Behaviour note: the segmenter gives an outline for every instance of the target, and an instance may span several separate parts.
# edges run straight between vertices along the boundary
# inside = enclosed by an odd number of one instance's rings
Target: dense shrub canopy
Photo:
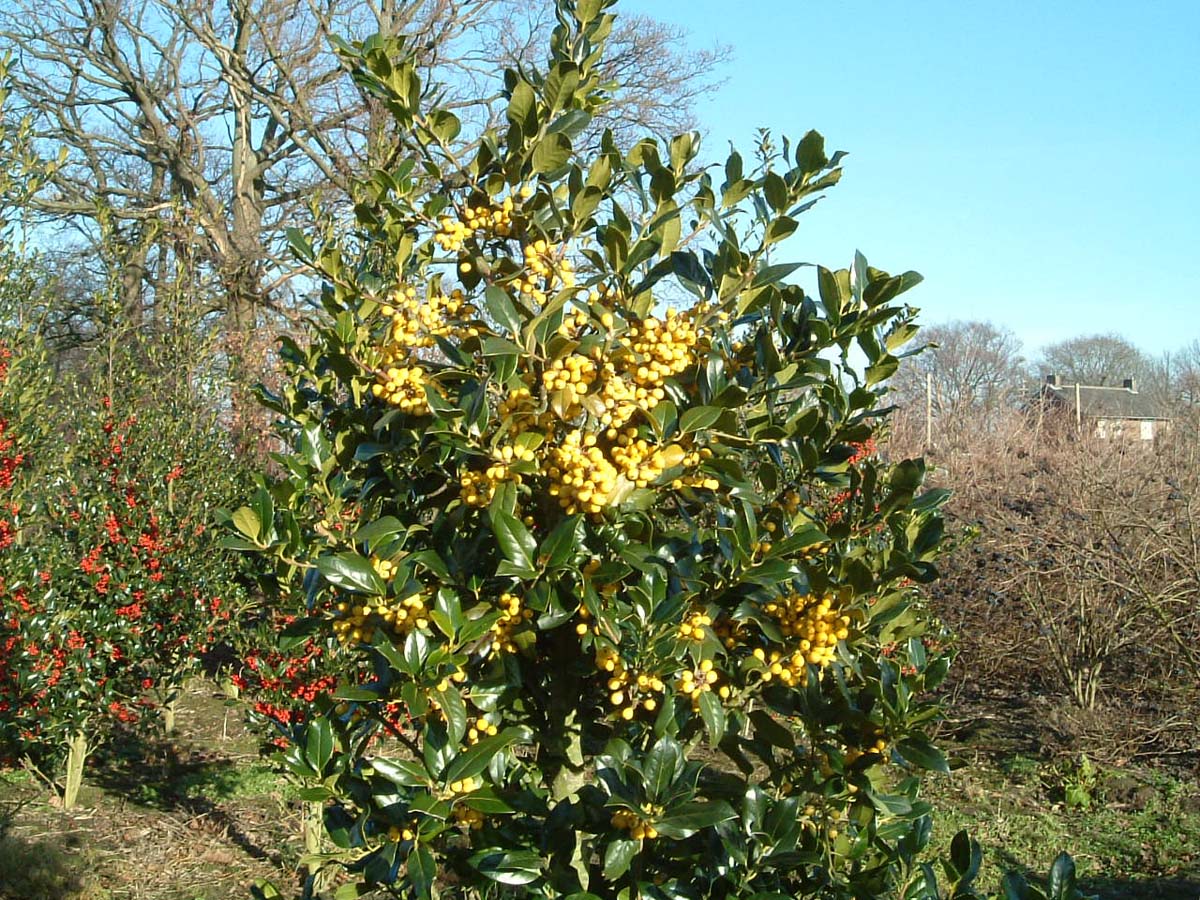
[[[484,134],[469,159],[452,150],[459,125],[450,110],[430,108],[402,43],[375,39],[342,48],[359,84],[392,112],[404,136],[394,163],[363,178],[355,230],[330,234],[316,249],[298,233],[292,243],[325,284],[309,345],[283,342],[290,380],[265,402],[279,412],[293,452],[278,458],[288,475],[231,516],[235,545],[272,554],[284,592],[305,608],[288,641],[323,635],[350,676],[297,735],[287,762],[326,808],[334,860],[405,895],[477,896],[490,881],[526,896],[862,896],[904,881],[930,830],[913,770],[947,765],[922,732],[937,711],[921,694],[943,678],[949,660],[915,597],[914,584],[934,578],[943,494],[919,495],[921,463],[884,464],[872,453],[881,389],[913,331],[913,310],[892,303],[918,276],[888,276],[857,257],[851,270],[821,270],[819,299],[785,280],[799,267],[773,257],[801,214],[842,172],[815,132],[749,171],[736,153],[718,173],[696,166],[697,135],[641,142],[625,153],[607,137],[598,155],[581,159],[571,143],[605,99],[594,70],[613,18],[596,2],[563,5],[545,72],[506,72],[507,134]]]
[[[102,378],[86,371],[58,380],[40,343],[26,336],[0,391],[0,417],[14,454],[6,459],[0,483],[7,515],[0,544],[0,648],[0,736],[6,757],[54,764],[69,747],[76,772],[66,799],[73,800],[84,756],[118,730],[157,723],[147,712],[161,706],[170,712],[186,677],[197,669],[201,654],[226,632],[233,614],[243,603],[235,559],[215,546],[219,535],[210,527],[214,508],[246,488],[214,417],[196,404],[171,397],[142,365],[137,350],[108,356],[117,378]],[[120,384],[114,396],[102,394],[104,382]]]

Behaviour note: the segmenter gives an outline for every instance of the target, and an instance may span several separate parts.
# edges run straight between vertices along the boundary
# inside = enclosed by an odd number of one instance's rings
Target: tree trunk
[[[258,411],[251,387],[259,379],[258,343],[255,339],[258,310],[262,302],[262,276],[266,254],[263,244],[266,187],[264,176],[267,165],[254,145],[254,114],[251,96],[238,83],[230,82],[233,129],[231,160],[232,197],[227,257],[224,261],[225,288],[228,293],[227,306],[226,339],[231,387],[232,430],[248,448],[256,443],[253,424]],[[249,7],[233,11],[236,28],[231,52],[235,59],[246,61],[252,44]]]
[[[174,733],[176,725],[176,716],[178,700],[178,692],[173,692],[169,698],[164,702],[162,709],[162,715],[164,731],[165,735],[170,735]]]
[[[123,324],[135,331],[142,327],[144,319],[144,296],[147,282],[149,248],[140,243],[126,248],[128,254],[120,267],[120,300],[125,320]]]
[[[550,653],[558,662],[552,667],[555,674],[550,682],[546,708],[547,727],[539,753],[539,763],[550,778],[550,793],[556,804],[576,799],[580,790],[589,781],[583,753],[583,723],[579,711],[578,699],[581,692],[579,678],[571,669],[577,650],[567,635],[568,629],[559,629],[551,640]],[[583,854],[580,837],[576,835],[570,863],[580,879],[580,886],[586,890],[589,883],[589,865]]]
[[[561,628],[552,640],[551,655],[559,661],[553,668],[555,675],[550,683],[546,709],[547,729],[539,755],[543,770],[551,777],[550,787],[553,800],[560,802],[573,798],[586,781],[582,748],[582,724],[578,709],[578,701],[581,691],[578,676],[572,672],[573,658],[578,651],[560,636],[565,632]]]
[[[80,731],[73,734],[68,743],[68,753],[62,799],[63,809],[71,809],[75,807],[82,782],[84,764],[88,751],[86,732]]]
[[[319,801],[304,801],[302,807],[302,832],[305,849],[308,854],[320,854],[323,834],[323,803]]]

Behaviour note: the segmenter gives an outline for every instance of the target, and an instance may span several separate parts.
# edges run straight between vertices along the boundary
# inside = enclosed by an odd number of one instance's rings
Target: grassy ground
[[[45,786],[23,771],[0,772],[0,899],[14,900],[245,900],[252,880],[265,876],[287,891],[300,853],[300,808],[290,790],[259,760],[254,737],[242,727],[242,709],[228,706],[213,685],[197,681],[180,706],[178,734],[170,742],[126,747],[96,759],[89,770],[79,810],[67,813],[51,805]],[[1075,759],[1048,761],[1027,735],[978,731],[954,739],[949,749],[966,764],[950,776],[931,779],[927,793],[938,811],[935,842],[944,849],[955,832],[966,827],[985,847],[986,859],[981,885],[995,891],[1004,871],[1018,869],[1039,875],[1062,849],[1075,857],[1085,889],[1109,900],[1196,900],[1200,895],[1200,785],[1183,772],[1107,768]]]
[[[980,884],[995,891],[1005,871],[1016,870],[1035,877],[1043,876],[1058,853],[1066,850],[1075,860],[1083,889],[1109,900],[1196,900],[1200,895],[1200,789],[1195,780],[1147,770],[1110,769],[1077,760],[1048,762],[1020,755],[997,757],[969,745],[951,746],[968,765],[948,776],[931,778],[926,793],[936,809],[935,842],[945,848],[956,831],[965,828],[984,846],[985,861]]]

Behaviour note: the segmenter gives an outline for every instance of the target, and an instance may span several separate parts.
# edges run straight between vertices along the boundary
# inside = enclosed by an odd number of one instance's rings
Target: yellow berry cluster
[[[597,377],[597,368],[594,360],[581,354],[572,354],[562,358],[554,359],[542,375],[543,385],[549,395],[560,391],[562,398],[561,406],[563,419],[569,421],[577,417],[582,411],[582,400]]]
[[[625,721],[631,721],[639,708],[651,713],[658,708],[658,699],[654,694],[661,695],[665,688],[663,681],[655,675],[633,672],[627,669],[617,651],[610,647],[603,647],[598,650],[595,661],[597,669],[608,676],[606,683],[609,703],[614,709],[614,715]]]
[[[658,479],[669,464],[671,458],[682,460],[683,454],[678,445],[671,445],[675,449],[670,456],[644,439],[638,437],[636,429],[630,428],[618,434],[611,450],[612,461],[618,472],[639,488],[644,488]]]
[[[526,384],[510,389],[497,405],[497,417],[501,420],[512,417],[511,426],[520,432],[538,419],[535,410],[535,400],[530,389]]]
[[[800,818],[800,823],[802,828],[819,836],[822,830],[829,841],[835,841],[841,833],[837,826],[841,824],[844,828],[847,823],[845,817],[836,815],[830,810],[823,809],[811,804],[804,808]]]
[[[389,840],[395,842],[415,840],[418,832],[418,823],[415,819],[404,826],[393,825],[389,827],[387,834]]]
[[[707,629],[712,626],[713,620],[707,613],[701,610],[691,612],[678,628],[677,635],[680,639],[689,641],[702,642],[707,635]]]
[[[578,303],[592,306],[599,305],[613,307],[622,305],[619,291],[613,287],[597,286],[581,292],[577,298]],[[581,332],[593,318],[588,312],[577,307],[573,312],[568,310],[565,314],[559,329],[561,335],[571,338],[578,338]],[[598,317],[600,325],[611,335],[617,323],[617,319],[611,311],[603,310]]]
[[[551,448],[548,473],[551,480],[549,491],[569,515],[581,512],[598,515],[608,503],[616,488],[618,472],[598,445],[596,435],[576,429],[568,433],[561,444]]]
[[[455,804],[452,810],[453,817],[457,823],[465,825],[472,830],[478,830],[482,829],[485,819],[484,815],[480,811],[470,808],[463,804]]]
[[[461,780],[450,782],[447,786],[447,790],[450,795],[462,795],[470,793],[482,787],[483,781],[478,777],[472,775]]]
[[[631,838],[635,840],[647,840],[657,838],[658,832],[650,820],[644,819],[629,809],[618,809],[613,814],[610,821],[613,827],[623,830],[629,831]]]
[[[704,309],[699,308],[681,314],[673,309],[668,309],[664,321],[651,317],[629,326],[630,348],[641,360],[633,372],[639,385],[645,388],[659,387],[667,378],[681,373],[693,363],[696,349],[700,343],[701,329],[696,323],[696,314]]]
[[[456,324],[475,312],[475,308],[468,303],[461,289],[455,289],[448,295],[430,293],[422,297],[413,286],[407,286],[397,290],[393,305],[382,305],[380,314],[391,319],[389,330],[390,345],[387,349],[395,355],[402,355],[403,351],[435,347],[437,337],[470,336],[478,333],[476,328]]]
[[[373,555],[370,559],[372,567],[382,580],[387,581],[393,578],[397,570],[397,566],[391,560],[383,559]]]
[[[611,362],[605,362],[602,368],[603,376],[602,386],[596,397],[600,406],[598,417],[601,425],[611,428],[620,428],[630,421],[640,409],[652,409],[662,397],[655,396],[650,397],[649,393],[635,385],[617,372],[615,365]]]
[[[466,680],[467,672],[460,667],[456,667],[456,669],[449,675],[441,679],[437,684],[435,690],[439,692],[444,692],[450,689],[452,683],[457,684],[461,684]]]
[[[485,717],[478,717],[470,726],[467,732],[467,736],[469,744],[474,744],[487,737],[495,736],[498,732],[498,728],[496,725],[489,723]]]
[[[664,320],[651,317],[644,320],[630,319],[626,330],[628,344],[617,343],[605,356],[599,348],[592,350],[591,357],[574,352],[564,360],[555,360],[547,371],[547,388],[552,390],[570,389],[575,395],[575,403],[565,403],[568,420],[579,413],[579,405],[595,383],[599,386],[592,395],[596,401],[586,407],[606,427],[622,428],[639,410],[650,412],[666,395],[663,386],[667,378],[681,373],[697,361],[703,329],[695,322],[703,306],[684,313],[669,310]],[[567,313],[558,331],[566,337],[577,338],[589,321],[589,315],[582,310]],[[606,311],[599,316],[600,325],[612,336],[616,324],[615,316]],[[605,296],[594,290],[588,296],[594,302]]]
[[[678,693],[691,699],[694,706],[698,705],[701,695],[717,688],[720,699],[728,699],[731,694],[730,688],[724,685],[716,688],[720,675],[712,660],[707,659],[702,661],[693,669],[685,669],[680,672],[676,688]]]
[[[870,728],[863,737],[864,747],[851,747],[846,750],[844,757],[847,765],[852,764],[864,756],[871,754],[883,755],[886,751],[887,745],[883,728],[877,725]]]
[[[336,619],[333,624],[335,635],[341,643],[373,642],[377,629],[387,629],[399,635],[405,635],[414,630],[427,627],[429,623],[428,613],[423,596],[419,592],[401,600],[373,599],[361,605],[339,601],[335,608]]]
[[[834,598],[830,595],[819,597],[793,593],[779,601],[766,604],[764,610],[778,621],[785,637],[799,638],[799,649],[808,654],[808,662],[817,665],[823,665],[832,660],[836,641],[848,638],[850,618],[841,614],[834,604]]]
[[[672,488],[678,490],[686,487],[715,491],[720,488],[720,482],[714,478],[695,473],[685,473],[672,481]],[[712,458],[713,454],[708,447],[686,453],[678,463],[685,469],[693,469],[701,464],[701,462]]]
[[[507,467],[499,467],[493,466],[484,471],[466,470],[460,475],[460,495],[465,503],[471,506],[482,508],[487,507],[493,498],[497,485],[506,478],[496,476],[501,469],[507,476]]]
[[[597,322],[608,333],[610,343],[580,353],[576,341],[584,330],[597,324],[583,308],[566,313],[559,332],[570,340],[567,351],[547,362],[539,378],[542,397],[549,397],[549,409],[539,413],[532,380],[507,391],[497,404],[498,417],[519,434],[535,427],[545,438],[544,450],[523,458],[549,480],[549,493],[567,513],[597,515],[626,496],[629,489],[650,487],[670,468],[695,468],[712,455],[708,449],[687,451],[676,443],[663,448],[629,424],[638,412],[650,412],[666,395],[664,381],[697,362],[703,329],[698,323],[703,306],[684,313],[669,311],[663,319],[624,320],[620,328],[612,312],[601,312]],[[498,459],[485,470],[460,473],[460,493],[466,504],[487,507],[501,483],[520,482],[505,459]],[[528,247],[527,269],[538,278],[548,278],[548,246],[539,240]],[[683,474],[672,485],[719,489],[716,479]],[[587,295],[597,300],[612,294],[593,290]],[[628,332],[629,342],[625,344],[621,335]],[[560,432],[560,422],[569,426]]]
[[[460,496],[468,505],[482,508],[488,506],[495,494],[496,488],[503,482],[522,483],[521,475],[511,470],[512,463],[531,462],[536,459],[533,450],[527,447],[505,445],[494,450],[492,464],[482,471],[466,470],[460,475]]]
[[[745,644],[751,637],[751,631],[745,624],[726,617],[721,617],[714,626],[714,630],[718,638],[727,650],[734,650],[738,645]]]
[[[589,323],[590,317],[585,310],[577,308],[573,311],[569,310],[565,312],[563,320],[558,329],[560,335],[570,338],[577,338]],[[614,321],[611,314],[606,314],[610,323]]]
[[[513,199],[508,196],[499,206],[483,205],[464,208],[459,217],[445,216],[441,217],[435,240],[445,252],[458,252],[463,246],[467,239],[480,232],[487,236],[507,237],[513,233],[513,214],[515,206]]]
[[[438,337],[466,337],[478,334],[478,328],[460,323],[476,310],[467,301],[461,290],[454,290],[448,296],[430,292],[422,297],[414,286],[405,286],[397,289],[392,304],[384,304],[380,309],[381,314],[390,319],[387,339],[383,347],[371,394],[413,415],[425,415],[429,412],[426,395],[426,372],[413,358],[414,351],[434,347]]]
[[[391,365],[377,373],[377,381],[372,387],[373,395],[411,415],[420,416],[427,414],[429,410],[425,388],[426,382],[424,369],[418,365],[401,366]]]
[[[581,637],[591,633],[599,636],[600,630],[599,625],[594,623],[590,612],[585,605],[581,604],[578,613],[579,617],[581,621],[576,625],[576,633]]]
[[[551,448],[548,474],[551,479],[550,494],[558,498],[560,504],[568,514],[582,512],[597,514],[613,501],[621,478],[632,487],[645,488],[655,482],[667,468],[679,465],[698,465],[702,459],[712,455],[708,450],[688,454],[677,443],[661,448],[638,436],[638,430],[633,427],[621,430],[608,428],[602,437],[610,446],[607,453],[596,434],[576,429],[568,433],[561,444]],[[713,479],[699,479],[704,482],[713,481],[714,490],[718,486]]]
[[[816,544],[804,549],[802,553],[803,559],[812,560],[828,554],[830,546],[828,542],[824,542]]]
[[[561,282],[561,287],[572,288],[576,282],[572,261],[566,256],[558,256],[545,239],[538,239],[523,248],[524,264],[524,273],[516,280],[520,292],[538,303],[544,302],[546,295],[558,288]]]
[[[532,619],[535,611],[523,607],[520,598],[510,593],[502,593],[499,599],[500,619],[492,625],[491,632],[492,636],[491,653],[516,653],[519,649],[514,641],[515,633],[519,627]]]
[[[720,482],[716,479],[712,477],[699,474],[685,474],[673,480],[672,487],[677,490],[686,487],[714,491],[720,489]]]
[[[770,681],[776,677],[785,684],[789,686],[796,684],[804,685],[807,681],[804,654],[797,652],[786,658],[783,653],[777,650],[765,651],[761,648],[756,648],[753,652],[753,657],[767,665],[761,676],[764,681]]]
[[[834,660],[837,642],[849,636],[850,617],[840,613],[831,596],[817,597],[813,595],[791,594],[765,605],[764,611],[778,622],[785,639],[785,652],[773,651],[768,655],[760,648],[754,651],[755,657],[769,665],[762,676],[765,681],[777,677],[786,685],[806,683],[808,664],[823,668]]]
[[[769,553],[772,548],[773,544],[768,541],[759,540],[752,543],[750,548],[752,556],[761,556]]]

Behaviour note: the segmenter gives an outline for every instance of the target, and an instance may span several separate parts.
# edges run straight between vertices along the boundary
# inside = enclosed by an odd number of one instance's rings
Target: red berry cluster
[[[9,418],[0,413],[0,496],[7,497],[13,488],[17,471],[25,462],[25,454],[17,444],[15,437],[9,432]],[[14,543],[16,536],[16,527],[14,522],[19,512],[19,507],[16,503],[8,502],[0,509],[0,551],[7,549]],[[7,380],[12,351],[8,346],[0,342],[0,386]]]
[[[328,663],[332,650],[328,645],[310,638],[288,649],[253,649],[243,655],[238,671],[231,676],[231,682],[251,698],[253,718],[269,732],[268,743],[282,747],[291,728],[306,721],[316,700],[333,694],[339,682]],[[274,635],[296,623],[296,616],[275,612],[263,637]]]
[[[858,489],[852,488],[833,493],[825,501],[825,520],[828,525],[837,525],[846,520],[852,506],[858,498]],[[878,451],[874,437],[869,437],[861,442],[849,442],[851,453],[846,463],[852,468],[865,460],[875,457]],[[881,523],[854,526],[853,530],[859,533],[875,531],[883,527]]]

